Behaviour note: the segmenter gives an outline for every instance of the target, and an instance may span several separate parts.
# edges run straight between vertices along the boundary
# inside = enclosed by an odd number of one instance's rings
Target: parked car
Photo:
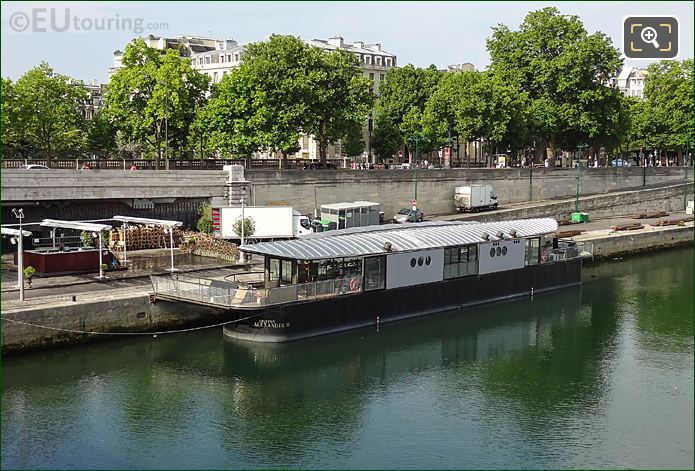
[[[22,169],[36,169],[40,170],[49,169],[49,167],[43,165],[37,164],[26,164],[28,165],[23,165],[19,168]]]
[[[337,169],[337,167],[333,164],[329,162],[324,163],[320,162],[311,162],[313,163],[308,163],[304,165],[303,169],[305,170],[310,169]]]
[[[395,223],[418,222],[422,222],[424,218],[424,214],[421,210],[417,209],[413,210],[412,208],[402,208],[393,218],[393,222]]]
[[[627,167],[630,165],[629,162],[623,159],[614,159],[613,161],[612,159],[611,166],[614,167]]]

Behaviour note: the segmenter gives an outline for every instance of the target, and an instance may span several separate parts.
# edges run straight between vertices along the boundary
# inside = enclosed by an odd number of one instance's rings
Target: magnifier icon
[[[657,41],[657,34],[656,30],[652,27],[646,27],[642,29],[640,36],[642,40],[646,43],[653,45],[657,50],[660,47]]]

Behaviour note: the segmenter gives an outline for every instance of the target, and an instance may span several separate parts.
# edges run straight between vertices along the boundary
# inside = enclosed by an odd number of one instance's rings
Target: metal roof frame
[[[183,225],[182,221],[165,220],[146,218],[135,217],[115,215],[112,219],[116,221],[132,224],[155,225],[160,225],[166,227],[178,227]]]
[[[22,230],[5,227],[4,226],[0,228],[1,234],[1,235],[14,236],[19,236],[20,234],[24,236],[25,237],[31,236],[33,232]]]
[[[108,230],[113,229],[111,225],[91,223],[76,221],[70,221],[49,219],[45,219],[39,224],[45,227],[62,228],[71,229],[94,232],[99,232],[103,230]]]
[[[240,247],[241,251],[262,255],[301,260],[316,260],[334,258],[359,257],[399,252],[406,252],[498,241],[504,239],[539,236],[555,232],[558,226],[556,220],[549,218],[532,219],[479,223],[463,222],[435,222],[412,224],[377,226],[371,226],[319,233],[290,240],[244,245]]]

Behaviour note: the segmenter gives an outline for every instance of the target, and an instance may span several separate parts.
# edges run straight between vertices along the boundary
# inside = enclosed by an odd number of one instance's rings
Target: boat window
[[[364,265],[364,281],[365,291],[380,289],[385,289],[385,278],[386,256],[379,256],[377,257],[371,257],[365,258]]]
[[[477,245],[470,245],[466,246],[458,246],[445,249],[444,266],[444,278],[453,278],[474,275],[478,273],[478,250]]]
[[[280,260],[275,258],[270,258],[268,263],[268,267],[266,279],[266,287],[270,288],[279,286],[280,272]]]
[[[281,260],[281,271],[280,278],[281,284],[292,284],[292,279],[293,269],[292,271],[293,264],[293,260]]]
[[[525,239],[525,266],[535,265],[539,263],[540,238],[536,237],[536,238]]]

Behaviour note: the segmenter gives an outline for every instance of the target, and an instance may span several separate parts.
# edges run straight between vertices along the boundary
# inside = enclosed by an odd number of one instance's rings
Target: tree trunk
[[[327,147],[328,143],[323,137],[319,137],[319,152],[320,162],[325,163],[326,163],[327,159]]]
[[[682,146],[678,146],[677,151],[677,161],[676,165],[680,166],[684,166],[683,149],[683,147]]]

